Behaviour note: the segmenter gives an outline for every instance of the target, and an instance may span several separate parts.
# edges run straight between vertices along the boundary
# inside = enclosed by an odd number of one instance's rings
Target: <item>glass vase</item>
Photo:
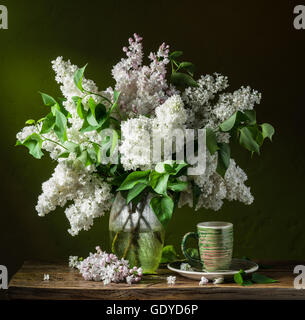
[[[110,215],[109,222],[110,240],[112,252],[120,258],[128,260],[131,266],[143,267],[143,273],[154,273],[158,268],[160,261],[164,242],[165,230],[150,207],[150,203],[151,195],[145,195],[141,201],[136,206],[131,203],[126,204],[126,199],[124,199],[120,193],[118,193],[113,203]]]

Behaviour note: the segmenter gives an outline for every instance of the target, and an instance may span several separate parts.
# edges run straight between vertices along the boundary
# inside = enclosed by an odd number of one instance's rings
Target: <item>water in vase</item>
[[[110,231],[110,235],[112,247],[112,252],[118,256],[119,258],[123,258],[128,260],[131,266],[143,267],[143,273],[154,273],[158,267],[160,262],[164,240],[165,233],[162,229],[162,231],[130,232],[116,231]]]

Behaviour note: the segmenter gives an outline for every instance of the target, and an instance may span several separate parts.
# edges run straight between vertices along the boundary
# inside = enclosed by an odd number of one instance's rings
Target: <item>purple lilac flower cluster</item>
[[[142,268],[135,267],[131,268],[129,266],[129,262],[123,259],[119,259],[116,255],[107,253],[102,251],[99,245],[96,249],[96,253],[91,253],[87,258],[82,261],[80,261],[77,267],[85,280],[102,281],[106,285],[112,282],[116,283],[125,281],[129,284],[135,283],[140,281],[142,276]]]

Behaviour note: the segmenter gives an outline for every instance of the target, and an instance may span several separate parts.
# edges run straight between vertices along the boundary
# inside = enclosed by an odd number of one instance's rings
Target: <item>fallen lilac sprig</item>
[[[97,253],[90,253],[86,259],[77,262],[77,257],[70,257],[69,265],[72,267],[76,267],[80,272],[85,280],[102,281],[106,285],[112,282],[116,283],[125,281],[129,284],[135,283],[140,281],[142,276],[142,268],[138,268],[136,267],[130,268],[128,260],[120,259],[115,255],[111,253],[111,254],[102,251],[99,245],[96,249]]]
[[[216,284],[222,284],[224,282],[224,278],[222,277],[218,277],[220,278],[215,278],[213,282],[214,286]]]

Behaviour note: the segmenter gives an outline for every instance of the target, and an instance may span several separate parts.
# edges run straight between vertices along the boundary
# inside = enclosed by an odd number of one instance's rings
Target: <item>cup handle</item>
[[[200,259],[196,259],[190,256],[187,251],[186,244],[188,239],[191,238],[195,238],[198,242],[198,233],[196,232],[187,232],[189,233],[185,234],[182,240],[181,247],[181,249],[184,255],[189,261],[190,262],[196,265],[201,265],[201,261]]]

